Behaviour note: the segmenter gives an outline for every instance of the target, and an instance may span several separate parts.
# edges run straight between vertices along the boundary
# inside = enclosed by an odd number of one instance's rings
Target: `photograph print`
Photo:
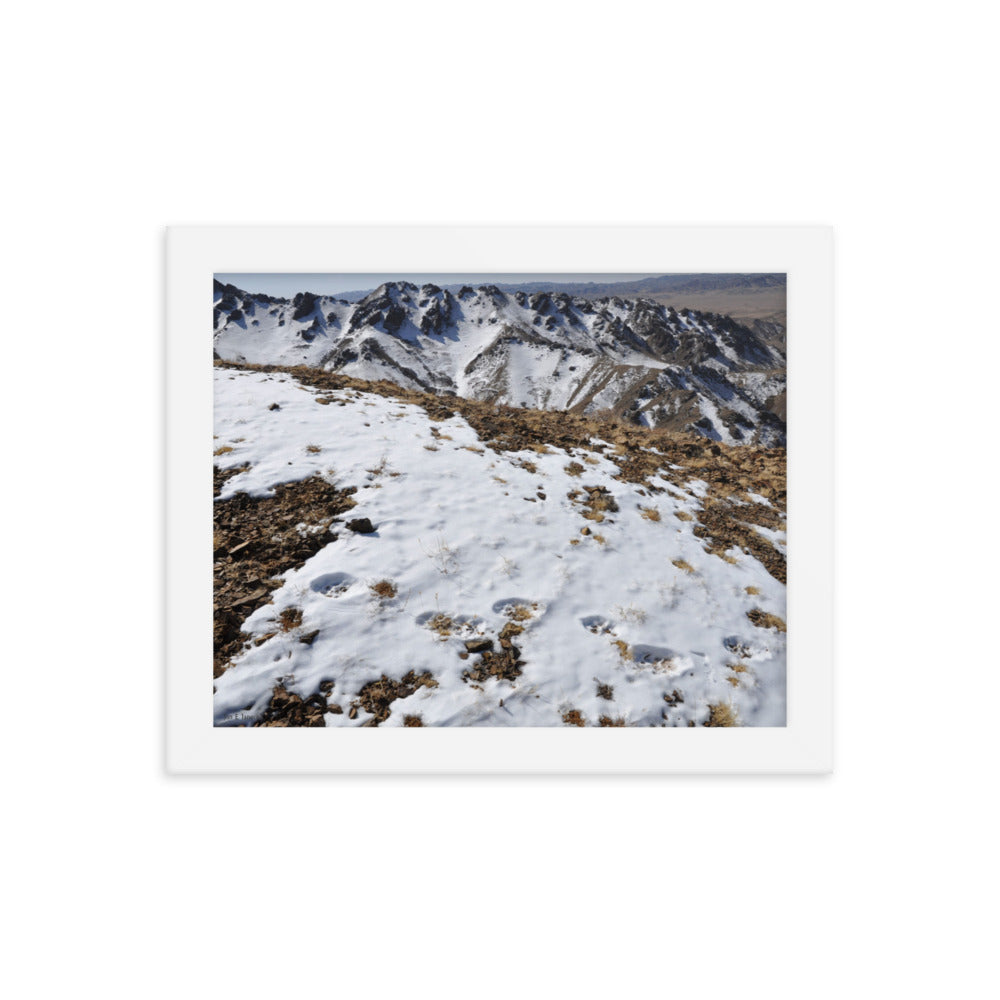
[[[777,273],[561,274],[217,274],[213,286],[214,390],[214,709],[215,727],[784,727],[786,723],[786,275]]]

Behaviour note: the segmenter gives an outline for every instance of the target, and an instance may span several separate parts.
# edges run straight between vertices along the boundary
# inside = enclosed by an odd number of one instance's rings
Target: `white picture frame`
[[[180,226],[167,229],[167,593],[166,766],[171,773],[610,773],[823,773],[832,771],[833,571],[833,232],[824,226],[483,226]],[[337,728],[221,728],[213,726],[211,669],[212,655],[212,279],[216,272],[570,273],[777,272],[787,273],[788,411],[788,565],[787,726],[779,728]]]

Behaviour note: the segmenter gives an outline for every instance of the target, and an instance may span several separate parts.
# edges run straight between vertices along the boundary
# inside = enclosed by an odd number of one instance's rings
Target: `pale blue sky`
[[[406,280],[418,285],[429,283],[444,285],[462,283],[472,285],[550,281],[562,283],[569,282],[589,282],[630,281],[653,276],[649,274],[615,273],[590,274],[586,273],[550,273],[410,274],[394,273],[390,274],[353,273],[339,274],[317,273],[216,273],[215,278],[224,283],[231,283],[248,292],[259,292],[280,297],[289,298],[298,292],[309,291],[320,294],[334,295],[344,292],[374,288],[388,280]]]

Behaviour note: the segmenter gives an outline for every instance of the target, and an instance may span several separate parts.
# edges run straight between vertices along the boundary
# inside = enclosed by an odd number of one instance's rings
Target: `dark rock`
[[[466,650],[470,653],[481,653],[493,650],[493,640],[488,638],[474,639],[465,641]]]
[[[292,320],[301,320],[307,318],[313,311],[316,304],[317,298],[314,294],[307,292],[299,293],[294,297],[293,302],[295,309],[292,316]]]
[[[383,326],[387,332],[394,334],[399,330],[406,317],[406,313],[402,306],[394,303],[386,312],[383,322]]]
[[[279,404],[275,402],[276,403],[272,403],[268,409],[271,411],[276,411],[281,409],[280,405]]]
[[[372,533],[376,530],[369,518],[358,518],[347,523],[347,528],[355,533],[366,534]]]

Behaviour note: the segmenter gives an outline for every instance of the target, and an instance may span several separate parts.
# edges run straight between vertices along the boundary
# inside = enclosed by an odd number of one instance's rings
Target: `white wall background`
[[[186,3],[149,7],[101,1],[19,6],[5,14],[3,242],[5,379],[4,683],[6,975],[18,996],[65,997],[86,986],[104,997],[321,992],[447,996],[679,994],[797,996],[982,996],[996,987],[987,949],[995,940],[996,641],[993,632],[997,557],[992,480],[997,333],[994,14],[985,4],[617,3],[394,4]],[[161,474],[162,230],[170,222],[820,222],[838,228],[838,529],[837,772],[831,779],[493,780],[168,779],[162,772]]]

